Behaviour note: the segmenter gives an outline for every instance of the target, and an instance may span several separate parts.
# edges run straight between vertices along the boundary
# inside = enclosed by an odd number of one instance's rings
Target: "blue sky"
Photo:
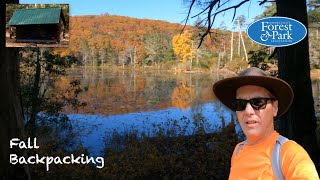
[[[107,12],[111,15],[116,15],[133,17],[143,19],[150,19],[167,21],[173,23],[181,23],[185,18],[187,14],[188,9],[187,4],[183,4],[184,0],[20,0],[20,4],[70,4],[70,12],[71,16],[82,15],[99,15],[103,14]],[[237,10],[237,15],[244,15],[248,18],[247,22],[250,23],[255,16],[262,13],[263,7],[258,6],[257,0],[250,0],[252,1],[245,4]],[[214,26],[217,27],[224,21],[227,27],[231,27],[232,21],[233,10],[231,10],[222,16],[218,17]],[[196,18],[190,19],[189,25],[192,25]],[[239,0],[234,0],[230,2],[238,3],[241,1]],[[193,11],[193,15],[194,14],[199,11]]]

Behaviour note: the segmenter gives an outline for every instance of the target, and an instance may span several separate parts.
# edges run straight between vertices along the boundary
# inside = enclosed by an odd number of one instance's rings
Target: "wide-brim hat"
[[[288,83],[281,79],[271,76],[266,72],[260,69],[255,67],[251,67],[241,72],[238,77],[233,77],[224,79],[216,82],[213,86],[213,91],[216,97],[227,107],[234,111],[235,111],[234,106],[233,108],[232,103],[236,97],[236,93],[237,89],[243,86],[248,85],[253,85],[263,87],[267,89],[271,94],[273,94],[278,101],[278,113],[276,118],[284,114],[288,109],[292,103],[294,94],[292,89]]]

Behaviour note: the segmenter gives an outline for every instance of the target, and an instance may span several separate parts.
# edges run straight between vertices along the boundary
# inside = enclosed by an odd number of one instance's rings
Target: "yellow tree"
[[[193,52],[192,33],[191,33],[187,30],[185,30],[182,34],[178,34],[173,37],[172,42],[173,49],[175,54],[178,56],[179,60],[185,63],[186,63],[189,58],[191,60],[194,53]]]

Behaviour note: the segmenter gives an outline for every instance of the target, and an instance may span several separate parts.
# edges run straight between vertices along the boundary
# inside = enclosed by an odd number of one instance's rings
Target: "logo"
[[[282,47],[292,45],[298,43],[306,37],[307,31],[306,27],[298,21],[290,18],[284,17],[271,17],[267,18],[263,18],[250,24],[247,30],[247,33],[250,39],[259,44],[267,46]]]

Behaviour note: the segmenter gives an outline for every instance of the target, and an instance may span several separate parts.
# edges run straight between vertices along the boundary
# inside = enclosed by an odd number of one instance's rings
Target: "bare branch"
[[[220,0],[215,0],[212,2],[211,2],[209,6],[208,6],[200,12],[197,14],[191,17],[192,18],[196,17],[202,14],[212,6],[212,5],[215,6],[217,2],[218,1],[219,4],[220,2]]]
[[[210,16],[212,16],[217,15],[225,11],[232,9],[234,9],[236,13],[236,9],[238,8],[243,4],[250,1],[251,0],[244,0],[239,3],[239,4],[232,6],[229,7],[221,10],[217,12],[216,12]],[[232,20],[234,20],[235,14],[235,12],[233,18]]]
[[[224,2],[220,7],[224,6],[224,5],[230,1],[231,0],[228,0]]]
[[[194,18],[202,14],[211,7],[209,6],[211,5],[208,6],[200,12],[197,14],[192,16],[191,18]],[[218,3],[217,11],[220,7],[222,7],[223,6],[231,0],[229,0],[225,1],[224,3],[220,5],[221,1],[219,0]]]
[[[218,0],[214,0],[210,5],[210,7],[208,13],[208,18],[207,16],[208,22],[208,27],[207,31],[211,31],[210,30],[212,26],[211,20],[210,16],[212,12],[214,6],[216,5],[217,1],[220,1]],[[214,23],[214,18],[213,21]]]
[[[185,23],[183,28],[181,32],[180,33],[181,35],[184,30],[187,24],[191,11],[193,6],[196,1],[197,0],[192,0],[189,8],[187,17],[185,19]]]
[[[262,5],[266,3],[267,2],[277,2],[274,0],[262,0],[264,1],[260,1],[259,5]]]
[[[193,18],[199,16],[205,13],[207,13],[207,17],[206,21],[207,25],[207,30],[202,34],[198,48],[199,48],[207,35],[211,33],[211,29],[213,26],[213,24],[215,21],[216,16],[221,13],[227,11],[231,9],[235,9],[234,10],[232,21],[234,20],[236,15],[237,9],[238,8],[245,3],[251,1],[249,0],[243,0],[237,4],[233,6],[232,6],[219,10],[222,7],[231,0],[222,1],[220,0],[212,0],[208,6],[206,7],[201,11],[195,15],[190,17]],[[186,20],[185,24],[182,30],[183,32],[184,28],[185,30],[186,24],[190,16],[191,10],[193,7],[196,1],[197,0],[192,0],[191,3]],[[264,0],[262,1],[266,1],[270,2],[268,0]],[[216,7],[214,11],[213,12],[214,7]]]
[[[214,21],[214,17],[212,23],[211,22],[211,18],[210,16],[213,9],[213,8],[218,1],[221,1],[219,0],[214,0],[209,6],[208,16],[207,18],[208,22],[208,26],[206,31],[201,37],[200,44],[199,42],[198,48],[200,47],[205,37],[205,36],[209,34]]]
[[[268,3],[268,0],[264,0],[260,2],[259,5],[262,5],[266,3],[267,1]]]

